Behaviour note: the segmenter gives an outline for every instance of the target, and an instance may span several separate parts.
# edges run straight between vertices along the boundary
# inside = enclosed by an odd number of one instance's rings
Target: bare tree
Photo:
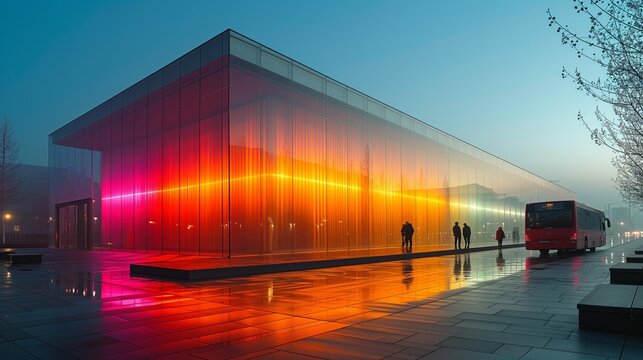
[[[5,224],[7,219],[12,215],[6,212],[8,206],[17,201],[19,187],[19,183],[17,174],[18,170],[18,165],[17,160],[19,147],[15,141],[12,130],[6,116],[0,124],[0,213],[2,217],[2,240],[4,245],[6,242],[6,237]]]
[[[643,2],[639,0],[594,0],[584,1],[572,0],[575,12],[587,20],[589,27],[586,33],[581,34],[563,24],[548,10],[550,25],[561,34],[562,43],[573,48],[579,58],[584,58],[602,67],[606,72],[605,79],[588,79],[579,70],[569,71],[563,67],[562,76],[570,78],[578,85],[578,89],[611,106],[615,114],[608,115],[596,108],[597,127],[592,126],[579,112],[578,118],[590,132],[592,139],[599,145],[606,146],[614,152],[613,164],[617,170],[616,186],[626,201],[643,206]]]

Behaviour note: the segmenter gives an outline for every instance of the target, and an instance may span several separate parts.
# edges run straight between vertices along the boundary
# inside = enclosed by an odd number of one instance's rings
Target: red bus
[[[527,250],[539,250],[543,255],[552,250],[558,251],[587,249],[594,252],[596,248],[606,244],[606,224],[608,228],[611,224],[603,212],[572,200],[566,201],[556,201],[533,203],[527,204],[525,214],[525,245]]]

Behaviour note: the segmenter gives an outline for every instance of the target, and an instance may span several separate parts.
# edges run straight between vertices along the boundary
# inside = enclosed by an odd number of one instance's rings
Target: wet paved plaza
[[[576,303],[598,284],[609,283],[609,265],[621,262],[643,244],[642,240],[627,242],[618,240],[594,253],[561,255],[553,254],[546,258],[520,248],[457,254],[426,258],[196,282],[171,281],[130,276],[129,263],[145,260],[146,255],[105,251],[82,252],[46,249],[43,265],[2,266],[0,296],[0,359],[225,359],[517,359],[641,359],[643,355],[643,338],[579,330]]]

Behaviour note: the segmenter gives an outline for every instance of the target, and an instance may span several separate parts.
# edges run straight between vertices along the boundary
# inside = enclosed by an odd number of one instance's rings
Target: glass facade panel
[[[261,66],[269,71],[284,77],[290,77],[291,75],[292,67],[291,62],[283,58],[279,55],[275,53],[266,51],[261,51]]]
[[[50,210],[56,226],[52,226],[51,247],[72,246],[59,240],[61,222],[56,209],[66,204],[91,202],[91,247],[221,256],[231,256],[307,252],[329,252],[341,250],[400,248],[400,230],[403,221],[413,222],[416,232],[414,245],[430,249],[452,248],[451,226],[457,221],[471,225],[473,246],[490,245],[497,226],[523,228],[524,206],[527,202],[575,198],[573,193],[506,162],[323,75],[232,31],[226,31],[50,135]]]

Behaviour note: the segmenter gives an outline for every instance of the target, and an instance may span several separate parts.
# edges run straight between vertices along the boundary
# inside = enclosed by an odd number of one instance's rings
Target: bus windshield
[[[573,221],[572,202],[554,202],[552,203],[542,203],[528,204],[526,210],[526,228],[536,229],[541,228],[569,228],[573,227]]]

